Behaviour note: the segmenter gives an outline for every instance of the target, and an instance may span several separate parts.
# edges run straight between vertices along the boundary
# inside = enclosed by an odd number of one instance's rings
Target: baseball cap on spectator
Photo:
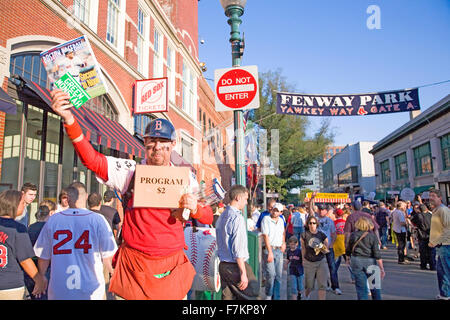
[[[342,216],[344,213],[345,212],[341,209],[337,209],[335,213],[336,213],[337,216]]]
[[[221,202],[219,202],[218,207],[223,208],[224,208],[224,204]]]
[[[283,211],[283,205],[280,203],[276,203],[273,205],[273,209],[277,209],[280,213],[281,212]]]
[[[356,210],[360,210],[362,207],[362,205],[360,201],[356,201],[352,203],[352,204],[355,209]]]
[[[288,208],[294,207],[294,205],[292,204],[288,204],[287,207]]]
[[[321,204],[317,204],[318,210],[323,210],[327,209],[326,205],[322,203]]]

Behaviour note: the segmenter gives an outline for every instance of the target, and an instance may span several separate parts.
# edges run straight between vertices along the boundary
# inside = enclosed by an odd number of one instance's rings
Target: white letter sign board
[[[259,108],[259,94],[258,73],[257,66],[246,66],[244,67],[238,67],[223,69],[219,69],[215,70],[215,111],[227,111],[253,109]]]
[[[159,78],[140,80],[136,80],[135,87],[134,110],[134,114],[152,113],[159,112],[167,112],[168,110],[167,77],[163,78]]]

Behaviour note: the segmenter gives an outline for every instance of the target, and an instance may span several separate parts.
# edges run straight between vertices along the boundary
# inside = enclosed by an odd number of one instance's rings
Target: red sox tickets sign
[[[134,114],[152,113],[161,112],[168,112],[168,93],[167,87],[168,81],[167,77],[163,78],[159,78],[143,80],[136,80],[135,87]]]
[[[242,110],[259,108],[259,97],[258,74],[257,66],[246,66],[244,67],[236,67],[224,69],[219,69],[215,70],[215,107],[216,111],[225,111]]]

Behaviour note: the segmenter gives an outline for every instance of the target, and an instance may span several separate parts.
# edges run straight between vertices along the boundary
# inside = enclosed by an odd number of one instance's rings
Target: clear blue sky
[[[450,79],[450,0],[444,0],[319,0],[248,0],[240,28],[245,34],[246,45],[242,65],[257,65],[260,72],[281,69],[288,82],[296,87],[296,92],[323,94],[352,94],[409,88]],[[228,41],[230,28],[219,0],[200,0],[199,4],[199,38],[206,42],[200,45],[200,60],[206,63],[208,70],[204,74],[206,78],[214,79],[214,70],[231,67],[231,49]],[[336,134],[334,145],[352,144],[360,141],[378,141],[409,120],[409,112],[361,117],[339,117],[331,119],[331,127]],[[444,84],[419,89],[419,98],[422,111],[426,109],[450,93],[450,81]],[[368,30],[366,23],[370,15],[366,11],[370,5],[378,5],[381,12],[381,29]],[[317,117],[310,117],[312,130],[317,127],[321,119]],[[208,81],[213,88],[214,82]]]

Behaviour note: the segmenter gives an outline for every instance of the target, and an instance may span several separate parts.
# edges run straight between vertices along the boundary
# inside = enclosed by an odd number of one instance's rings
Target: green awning
[[[426,185],[428,186],[424,186],[416,187],[413,189],[416,195],[421,193],[425,191],[427,191],[431,188],[435,186],[433,185]]]
[[[384,192],[377,192],[374,198],[374,200],[384,200],[385,198],[386,193]]]

